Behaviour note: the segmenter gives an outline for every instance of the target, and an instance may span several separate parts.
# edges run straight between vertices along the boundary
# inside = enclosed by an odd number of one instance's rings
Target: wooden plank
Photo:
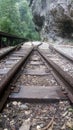
[[[49,75],[49,73],[46,69],[46,72],[44,68],[44,70],[42,69],[35,69],[31,70],[33,69],[27,69],[29,70],[25,69],[24,72],[25,75],[35,75],[40,76]]]
[[[20,92],[18,93],[13,93],[8,97],[11,99],[17,100],[15,99],[21,100],[22,99],[27,101],[38,100],[49,100],[47,101],[52,100],[50,101],[55,100],[53,101],[58,100],[66,99],[66,97],[62,92],[60,87],[58,86],[51,86],[53,87],[49,86],[46,87],[38,86],[33,87],[35,86],[21,86]]]

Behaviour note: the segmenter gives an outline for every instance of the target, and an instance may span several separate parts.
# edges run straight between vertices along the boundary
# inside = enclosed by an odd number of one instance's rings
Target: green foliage
[[[33,18],[31,12],[31,11],[28,5],[27,0],[21,0],[23,1],[19,0],[14,1],[16,0],[0,0],[0,30],[8,33],[22,37],[29,38],[27,39],[34,40],[39,40],[40,38],[39,39],[39,34],[36,32],[35,27],[35,26],[32,20]]]
[[[73,113],[73,108],[69,108],[68,111]]]

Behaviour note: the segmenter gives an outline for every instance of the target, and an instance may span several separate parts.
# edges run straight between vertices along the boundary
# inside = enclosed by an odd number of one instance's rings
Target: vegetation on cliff
[[[26,0],[21,0],[23,1],[19,0],[14,1],[16,0],[0,0],[0,31],[2,31],[15,35],[22,37],[24,37],[28,39],[35,40],[39,40],[39,34],[36,32],[34,22],[33,24],[32,18],[32,14],[30,9],[29,8],[28,4]]]

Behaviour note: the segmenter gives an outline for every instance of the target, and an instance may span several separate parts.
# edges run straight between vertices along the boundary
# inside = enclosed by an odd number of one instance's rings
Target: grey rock
[[[15,106],[18,104],[17,101],[13,101],[15,102],[11,103]]]
[[[41,130],[41,129],[40,125],[37,125],[36,128],[37,130]]]
[[[43,128],[44,126],[44,124],[40,124],[40,127]]]
[[[20,107],[21,109],[28,110],[29,108],[26,104],[22,104]]]
[[[39,32],[40,31],[41,36],[42,40],[49,40],[49,38],[54,39],[52,40],[57,40],[58,35],[60,37],[68,37],[68,38],[72,37],[73,33],[73,1],[71,0],[29,0],[30,2],[30,4],[32,11],[34,22],[36,26],[36,28]]]
[[[26,120],[25,119],[22,125],[19,129],[20,130],[30,130],[30,125],[31,127],[30,123],[30,119]]]

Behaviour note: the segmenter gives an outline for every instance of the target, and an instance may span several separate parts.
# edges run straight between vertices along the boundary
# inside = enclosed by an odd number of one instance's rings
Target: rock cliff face
[[[43,39],[49,40],[47,39],[52,38],[54,40],[56,40],[58,36],[59,37],[66,37],[68,38],[73,37],[73,0],[29,0],[30,2],[30,6],[31,6],[34,19],[34,20],[36,27],[37,30],[40,31],[41,35],[41,38],[43,35]]]

